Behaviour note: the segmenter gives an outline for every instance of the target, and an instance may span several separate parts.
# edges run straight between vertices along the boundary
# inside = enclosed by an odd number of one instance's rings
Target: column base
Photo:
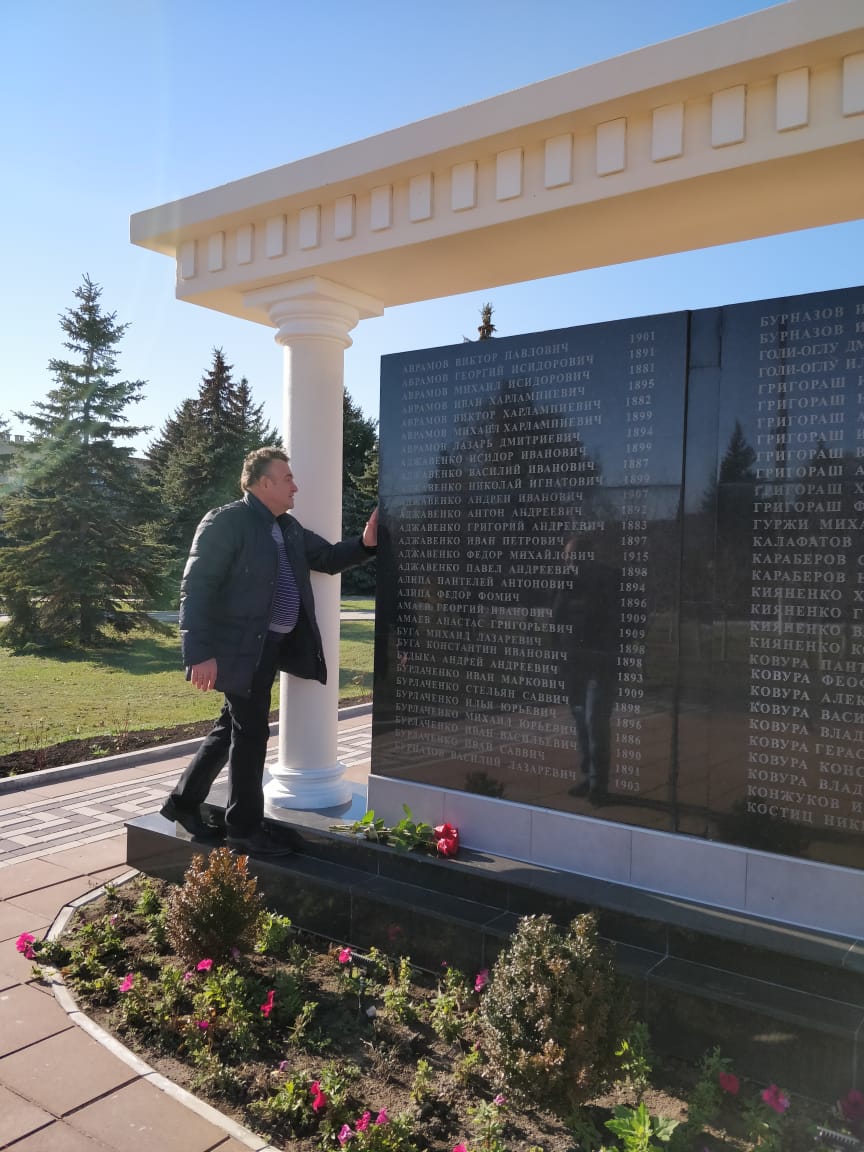
[[[350,784],[344,779],[345,767],[340,761],[331,766],[304,770],[274,766],[269,769],[270,779],[264,787],[265,802],[279,808],[302,810],[314,810],[338,807],[350,802],[353,794]]]

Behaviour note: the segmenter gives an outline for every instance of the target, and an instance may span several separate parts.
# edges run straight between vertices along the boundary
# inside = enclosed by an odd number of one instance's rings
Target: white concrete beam
[[[132,220],[132,241],[172,256],[178,262],[178,297],[269,325],[268,316],[248,306],[249,294],[274,283],[319,276],[379,299],[388,306],[662,254],[859,218],[864,165],[864,6],[860,0],[793,0],[772,8],[604,62],[136,215]]]

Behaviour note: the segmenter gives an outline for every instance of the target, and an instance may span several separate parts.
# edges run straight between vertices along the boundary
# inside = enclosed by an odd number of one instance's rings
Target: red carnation
[[[434,832],[437,850],[442,855],[446,857],[452,857],[457,854],[459,846],[459,838],[458,829],[447,822],[434,828]]]

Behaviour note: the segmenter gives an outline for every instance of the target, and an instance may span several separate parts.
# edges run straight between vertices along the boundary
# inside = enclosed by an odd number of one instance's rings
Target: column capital
[[[383,314],[383,301],[322,277],[312,276],[303,279],[269,286],[244,295],[244,304],[265,312],[277,330],[275,340],[281,345],[289,346],[297,340],[312,338],[334,340],[346,349],[352,342],[349,333],[360,320]]]

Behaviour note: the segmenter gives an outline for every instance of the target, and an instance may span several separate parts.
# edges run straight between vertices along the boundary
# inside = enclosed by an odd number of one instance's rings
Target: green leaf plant
[[[644,1102],[640,1102],[636,1109],[620,1105],[613,1110],[613,1118],[605,1122],[605,1126],[620,1139],[623,1152],[661,1152],[661,1145],[653,1141],[658,1140],[664,1144],[668,1143],[678,1122],[673,1120],[650,1115]]]

